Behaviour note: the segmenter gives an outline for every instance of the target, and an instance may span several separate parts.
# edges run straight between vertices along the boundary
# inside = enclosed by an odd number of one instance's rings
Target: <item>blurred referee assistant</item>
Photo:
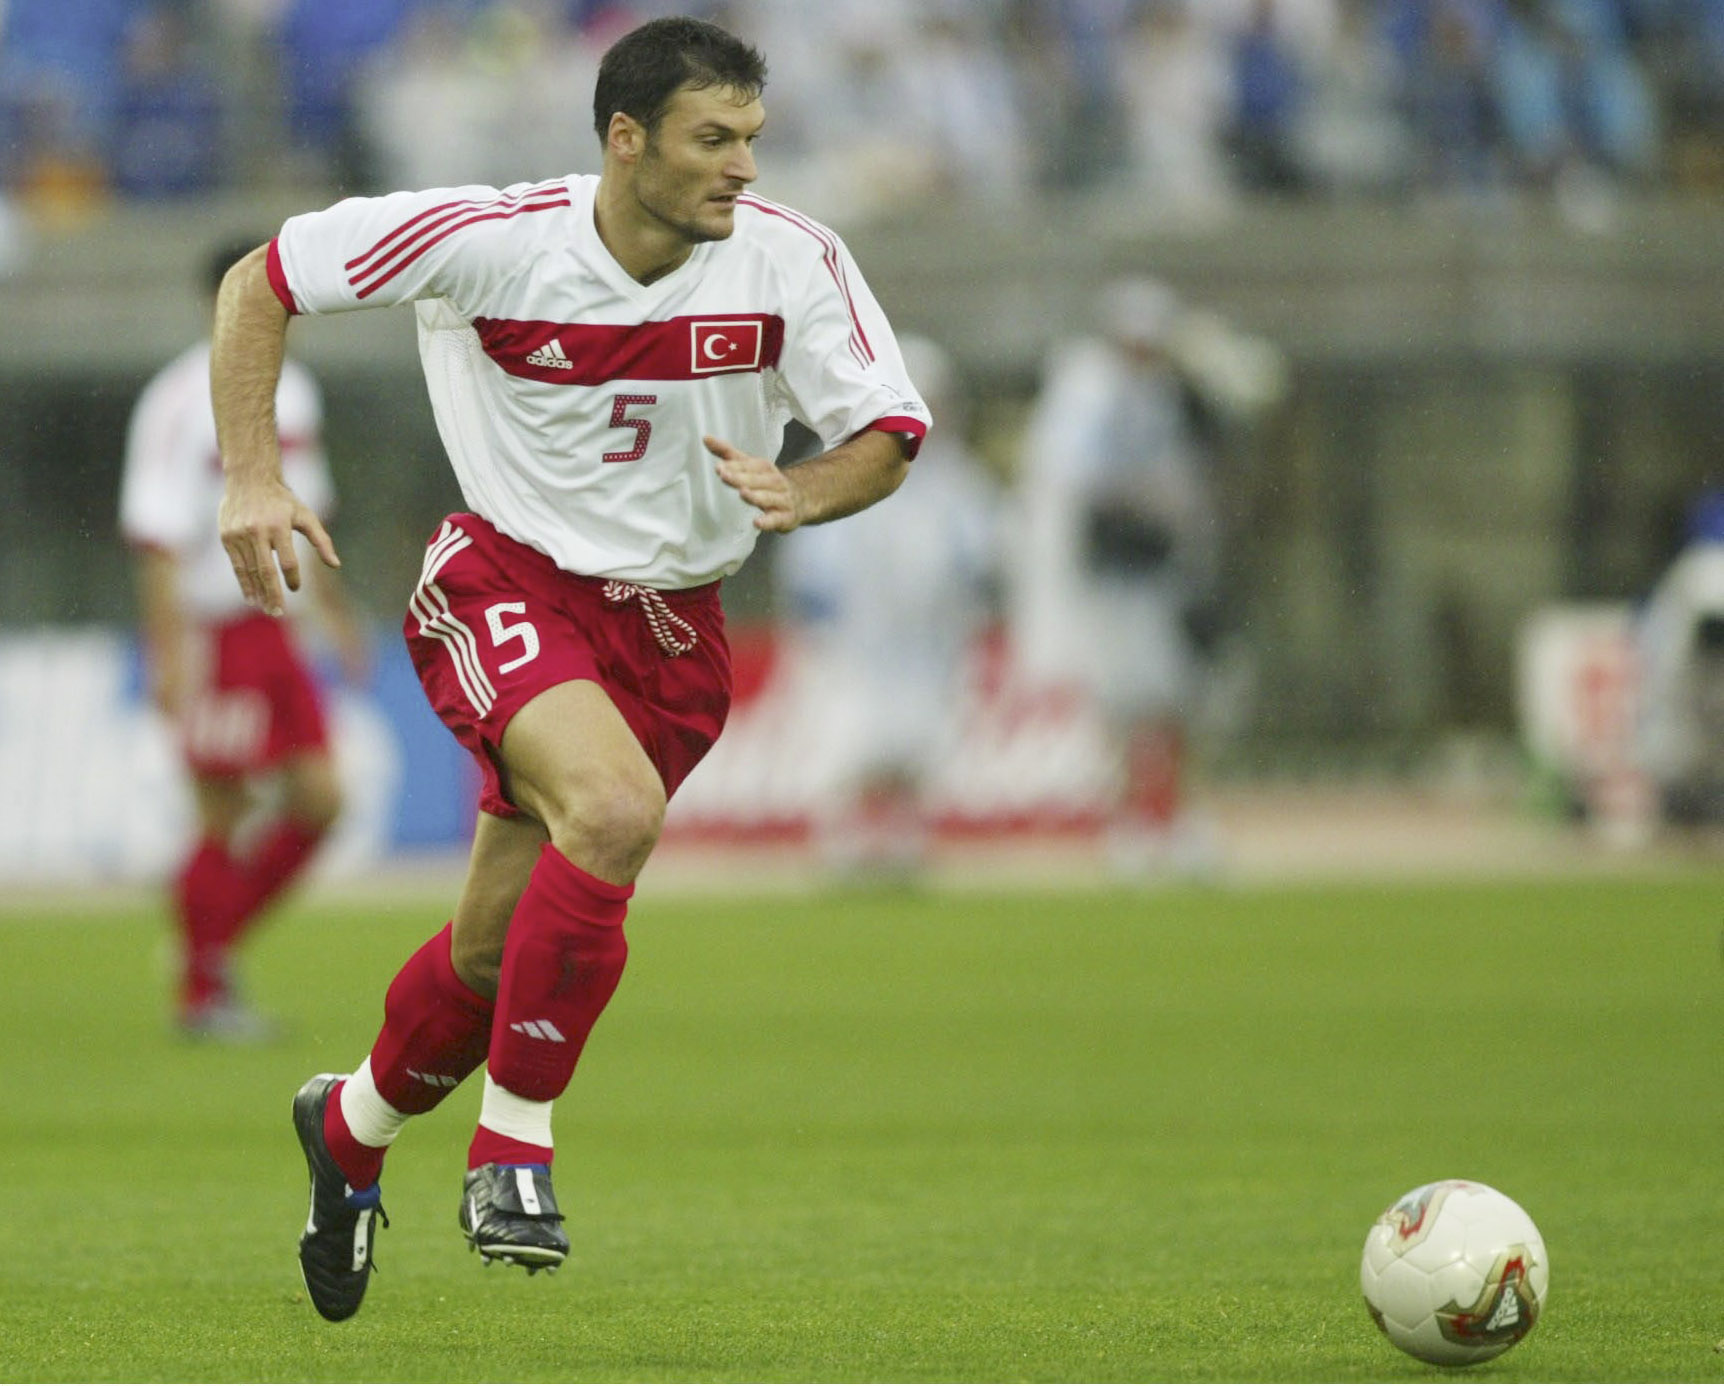
[[[670,17],[625,33],[602,59],[593,106],[604,171],[496,189],[474,186],[351,200],[296,218],[228,275],[220,299],[211,375],[228,476],[221,531],[246,598],[273,614],[300,579],[296,529],[333,565],[337,555],[314,512],[281,476],[271,400],[290,316],[415,302],[422,362],[442,439],[468,505],[432,535],[404,630],[430,703],[477,760],[485,780],[467,879],[450,921],[410,958],[387,989],[381,1033],[355,1073],[318,1075],[298,1092],[293,1116],[311,1173],[311,1208],[299,1255],[312,1303],[330,1320],[355,1313],[368,1284],[384,1154],[410,1116],[430,1110],[483,1062],[489,1066],[458,1210],[463,1233],[480,1253],[534,1270],[560,1265],[570,1246],[551,1187],[552,1110],[625,967],[624,915],[672,794],[721,731],[732,685],[718,584],[750,554],[758,534],[839,518],[895,491],[930,422],[884,316],[839,237],[791,209],[751,195],[766,69],[758,52],[708,22]],[[791,468],[774,465],[792,416],[816,432],[827,450]]]
[[[154,704],[175,723],[197,810],[197,838],[174,878],[173,901],[182,954],[177,1023],[190,1036],[237,1043],[267,1039],[274,1028],[240,999],[230,974],[234,948],[283,890],[302,873],[341,809],[321,691],[290,626],[250,609],[236,590],[216,522],[224,484],[209,385],[210,342],[193,345],[156,375],[142,393],[131,416],[120,502],[120,529],[134,552],[147,682]],[[317,383],[303,365],[285,362],[273,397],[283,474],[309,507],[327,519],[335,495],[320,442],[322,407]],[[362,678],[365,660],[362,635],[333,572],[321,571],[309,590],[349,677]],[[249,241],[216,246],[206,262],[206,292],[214,296],[226,271],[252,248]]]

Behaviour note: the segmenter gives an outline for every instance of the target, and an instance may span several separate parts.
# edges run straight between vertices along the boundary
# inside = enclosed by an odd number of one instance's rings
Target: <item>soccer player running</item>
[[[404,632],[432,706],[479,761],[484,784],[467,877],[450,922],[411,956],[387,989],[381,1033],[354,1074],[313,1077],[294,1099],[294,1121],[311,1173],[311,1209],[299,1256],[312,1303],[329,1320],[354,1314],[367,1287],[384,1155],[409,1117],[431,1110],[482,1062],[488,1065],[458,1218],[479,1252],[533,1270],[558,1266],[570,1248],[552,1189],[552,1109],[625,966],[624,914],[672,794],[719,734],[731,681],[717,586],[745,560],[759,533],[836,519],[880,500],[896,489],[930,422],[886,321],[845,247],[828,228],[751,194],[766,67],[756,50],[707,22],[671,17],[626,33],[603,57],[593,107],[604,158],[601,175],[354,199],[293,219],[229,275],[220,299],[211,373],[228,477],[221,532],[245,597],[273,614],[301,578],[292,532],[307,534],[325,563],[338,562],[328,535],[279,474],[271,398],[289,316],[415,301],[422,363],[442,438],[470,511],[449,517],[430,541]],[[773,464],[790,416],[814,429],[829,450],[790,469]]]
[[[285,888],[303,872],[341,810],[340,792],[319,684],[289,625],[250,609],[235,586],[216,520],[224,486],[210,391],[208,340],[190,346],[149,381],[132,412],[123,471],[118,523],[135,559],[143,652],[150,697],[174,724],[193,793],[197,835],[174,877],[172,896],[181,954],[176,1023],[186,1036],[238,1044],[268,1039],[275,1028],[240,999],[231,976],[235,948]],[[322,404],[316,381],[302,365],[285,361],[273,396],[283,475],[314,512],[328,518],[335,495],[320,442]],[[349,678],[358,680],[365,667],[364,638],[333,571],[319,570],[309,589]],[[229,268],[252,249],[250,241],[216,245],[203,268],[211,302]],[[279,783],[278,807],[259,813],[270,780]]]

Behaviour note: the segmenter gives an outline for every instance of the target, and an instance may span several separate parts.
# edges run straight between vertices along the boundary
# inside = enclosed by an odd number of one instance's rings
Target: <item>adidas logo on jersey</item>
[[[573,363],[564,352],[559,339],[554,338],[542,347],[529,354],[525,359],[527,364],[541,367],[566,370],[573,369]]]

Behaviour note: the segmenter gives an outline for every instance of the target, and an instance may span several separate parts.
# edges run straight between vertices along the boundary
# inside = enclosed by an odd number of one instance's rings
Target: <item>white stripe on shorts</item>
[[[435,581],[436,576],[454,555],[472,543],[471,537],[446,520],[438,536],[428,547],[419,585],[410,598],[410,608],[419,621],[419,634],[442,641],[448,651],[459,682],[471,705],[480,717],[487,715],[496,701],[495,689],[480,661],[477,643],[472,630],[452,614],[445,594]]]

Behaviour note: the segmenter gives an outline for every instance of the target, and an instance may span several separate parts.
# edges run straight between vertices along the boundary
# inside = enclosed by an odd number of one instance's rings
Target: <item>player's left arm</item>
[[[754,524],[762,531],[787,532],[803,525],[820,523],[853,514],[889,496],[903,481],[909,468],[909,450],[899,433],[868,429],[829,451],[782,469],[771,460],[748,454],[720,439],[705,437],[704,444],[717,459],[717,475],[758,511]]]
[[[782,532],[851,515],[891,495],[903,481],[931,419],[909,376],[889,324],[848,250],[836,235],[821,227],[818,236],[792,236],[783,263],[789,304],[779,378],[794,415],[830,444],[828,451],[780,469],[769,459],[748,456],[721,440],[706,438],[706,446],[718,458],[717,475],[760,512],[754,519],[758,529]]]

